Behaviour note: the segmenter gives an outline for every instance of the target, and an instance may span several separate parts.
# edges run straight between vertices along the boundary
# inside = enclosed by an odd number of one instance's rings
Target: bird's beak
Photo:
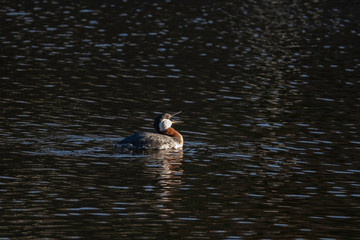
[[[171,117],[169,118],[171,118],[180,113],[182,112],[180,111],[178,112],[177,112],[173,114],[171,114]],[[178,123],[182,123],[182,121],[178,121],[172,120],[171,121],[173,124]]]
[[[183,111],[178,111],[180,112],[177,112],[173,114],[171,114],[171,118],[178,114],[179,114]]]
[[[174,124],[179,123],[183,123],[183,121],[176,121],[172,120],[170,121]]]

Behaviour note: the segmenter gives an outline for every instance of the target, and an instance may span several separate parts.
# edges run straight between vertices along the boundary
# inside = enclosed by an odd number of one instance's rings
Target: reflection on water
[[[0,238],[131,238],[170,239],[179,237],[193,239],[276,239],[280,238],[357,239],[359,235],[360,166],[357,160],[360,155],[359,112],[359,36],[358,4],[346,1],[329,2],[277,1],[257,2],[250,0],[215,2],[129,2],[104,2],[72,3],[35,1],[24,3],[5,1],[0,11],[1,35],[0,95],[1,99],[0,134],[1,173],[0,178]],[[152,131],[152,120],[159,113],[181,111],[183,124],[176,126],[186,142],[182,151],[143,152],[123,154],[114,152],[113,143],[137,131]]]

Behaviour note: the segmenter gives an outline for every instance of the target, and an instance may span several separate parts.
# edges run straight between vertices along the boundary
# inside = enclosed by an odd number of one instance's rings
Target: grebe
[[[181,134],[171,127],[173,123],[181,123],[170,119],[181,112],[176,113],[172,114],[165,113],[155,118],[154,123],[154,127],[157,133],[143,132],[139,132],[127,137],[120,141],[115,144],[115,148],[118,150],[124,150],[133,149],[137,150],[156,149],[177,149],[182,148],[183,144],[183,138]]]

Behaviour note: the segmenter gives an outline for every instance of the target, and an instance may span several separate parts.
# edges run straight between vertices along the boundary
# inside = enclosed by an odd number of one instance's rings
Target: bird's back
[[[139,132],[127,137],[120,141],[115,144],[116,149],[169,149],[174,148],[174,149],[182,147],[182,144],[176,138],[162,134],[157,133],[143,132]]]

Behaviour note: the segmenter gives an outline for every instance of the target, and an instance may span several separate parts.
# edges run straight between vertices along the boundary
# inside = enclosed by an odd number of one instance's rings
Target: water
[[[323,2],[313,1],[273,1],[171,2],[143,1],[69,3],[38,1],[23,3],[3,1],[1,10],[0,95],[1,99],[0,130],[1,171],[0,176],[0,239],[33,238],[200,239],[357,239],[360,233],[360,196],[359,55],[360,27],[358,17],[360,4],[350,1]],[[159,113],[183,111],[179,118],[183,123],[175,127],[184,136],[185,144],[184,150],[123,154],[114,152],[112,143],[136,131],[152,131],[152,121]]]

